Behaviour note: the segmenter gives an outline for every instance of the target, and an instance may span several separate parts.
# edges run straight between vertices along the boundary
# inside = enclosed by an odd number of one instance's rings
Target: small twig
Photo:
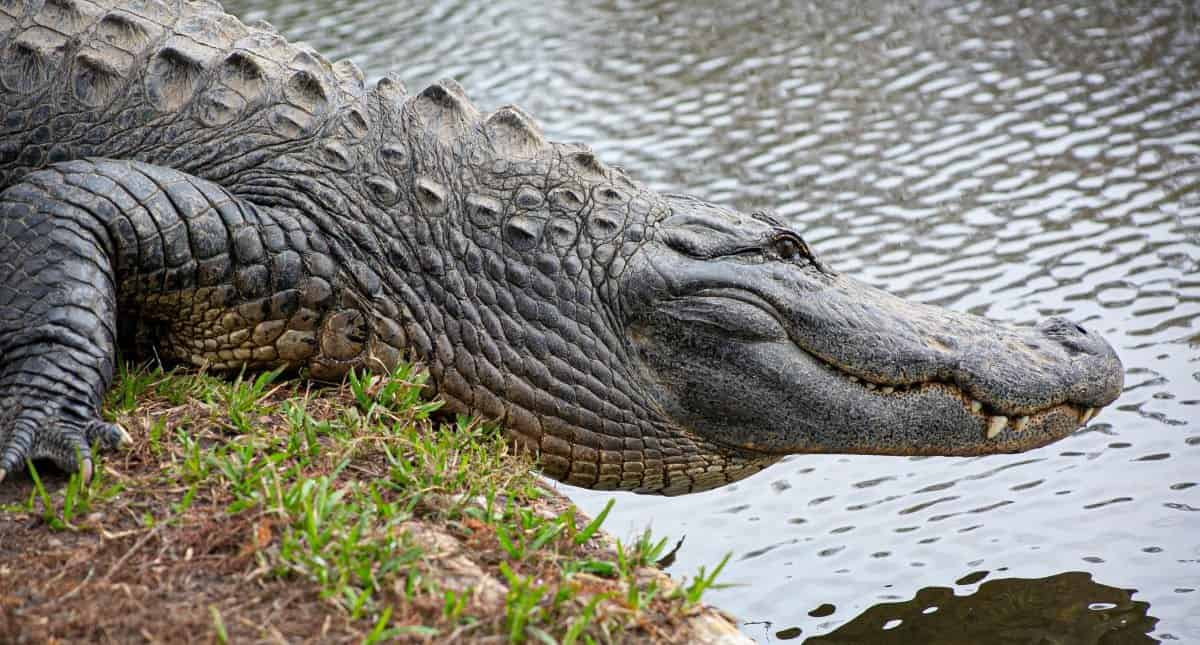
[[[116,562],[112,566],[102,579],[104,581],[108,581],[114,573],[124,565],[134,553],[138,550],[154,536],[159,531],[158,526],[147,531],[145,535],[141,538]]]
[[[47,587],[54,585],[58,580],[65,576],[69,569],[64,567],[60,572],[51,578],[45,583]]]
[[[265,400],[273,396],[273,395],[288,384],[285,383],[281,383],[276,385],[272,388],[266,392],[253,402],[256,405],[260,405]]]
[[[270,637],[275,643],[279,643],[281,645],[287,645],[288,641],[274,624],[269,624],[265,627]]]
[[[670,566],[675,562],[677,553],[683,545],[686,536],[681,536],[672,550],[653,564],[657,569],[665,569]]]
[[[122,482],[127,482],[131,480],[131,478],[106,463],[104,466],[104,471],[106,475]]]
[[[71,590],[59,598],[56,602],[58,603],[62,603],[68,600],[77,594],[82,588],[85,585],[90,581],[94,572],[94,568],[90,568],[84,579],[76,586]]]
[[[479,622],[460,626],[453,632],[449,635],[446,642],[458,642],[465,637],[467,633],[478,628],[483,622]]]

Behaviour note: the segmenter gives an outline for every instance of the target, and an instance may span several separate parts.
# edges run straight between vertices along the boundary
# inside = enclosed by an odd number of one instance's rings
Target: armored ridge
[[[9,269],[0,280],[0,476],[45,456],[65,467],[91,469],[89,444],[119,445],[128,435],[99,419],[99,401],[111,383],[116,346],[215,369],[288,367],[321,379],[338,379],[351,368],[388,369],[407,355],[424,363],[448,409],[499,420],[515,442],[536,452],[546,474],[577,485],[671,494],[706,489],[745,477],[791,452],[970,455],[1030,449],[1069,434],[1117,396],[1122,384],[1121,364],[1104,340],[1056,317],[1034,328],[1014,328],[894,297],[838,274],[818,260],[799,235],[766,213],[740,214],[684,196],[655,194],[599,160],[584,146],[547,142],[532,119],[514,106],[483,115],[455,82],[444,80],[410,96],[391,78],[366,89],[361,72],[347,61],[331,63],[306,46],[289,44],[265,25],[246,26],[213,3],[118,3],[53,0],[0,6],[0,251]]]

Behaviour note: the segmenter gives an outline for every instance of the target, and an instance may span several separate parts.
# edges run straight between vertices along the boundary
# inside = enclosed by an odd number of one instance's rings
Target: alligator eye
[[[776,254],[783,260],[794,260],[804,257],[811,257],[808,247],[803,240],[789,234],[778,236],[773,242],[773,248]]]

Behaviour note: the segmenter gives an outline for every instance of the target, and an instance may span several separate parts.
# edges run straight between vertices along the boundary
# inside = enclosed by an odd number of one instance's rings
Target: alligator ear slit
[[[785,229],[784,224],[773,214],[767,211],[759,209],[750,213],[751,218],[776,228],[781,229]]]

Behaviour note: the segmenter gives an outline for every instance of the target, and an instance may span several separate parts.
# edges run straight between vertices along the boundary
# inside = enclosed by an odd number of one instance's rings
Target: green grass
[[[89,486],[73,475],[62,491],[49,491],[33,469],[34,491],[19,511],[40,516],[52,530],[78,531],[77,518],[127,491],[134,499],[141,489],[165,496],[165,503],[131,507],[144,528],[194,526],[212,513],[244,519],[254,527],[251,564],[270,578],[303,582],[362,628],[361,642],[381,642],[404,636],[442,637],[497,634],[512,642],[586,643],[623,641],[666,633],[712,589],[729,556],[685,585],[668,589],[642,572],[661,558],[668,541],[644,533],[611,549],[599,538],[614,501],[585,523],[573,506],[547,514],[552,497],[536,480],[529,457],[511,454],[501,429],[464,417],[441,423],[431,420],[441,403],[421,398],[426,375],[406,365],[385,376],[351,373],[341,389],[278,382],[279,372],[237,376],[232,383],[206,374],[188,374],[122,364],[119,379],[107,398],[106,415],[129,424],[141,419],[137,442],[153,466],[141,477],[111,482],[102,463]],[[502,603],[490,609],[474,599],[478,585],[455,589],[417,527],[432,527],[456,540],[484,572],[506,588]],[[209,604],[214,639],[224,642],[240,640],[231,630],[241,628]]]
[[[79,472],[71,474],[61,491],[51,492],[43,482],[35,464],[27,461],[26,465],[33,484],[33,490],[24,505],[11,505],[4,508],[5,511],[40,515],[42,519],[51,530],[57,531],[78,529],[74,523],[78,517],[88,514],[95,504],[102,503],[120,494],[123,488],[120,483],[110,483],[105,476],[102,468],[98,468],[90,484],[85,485]]]

